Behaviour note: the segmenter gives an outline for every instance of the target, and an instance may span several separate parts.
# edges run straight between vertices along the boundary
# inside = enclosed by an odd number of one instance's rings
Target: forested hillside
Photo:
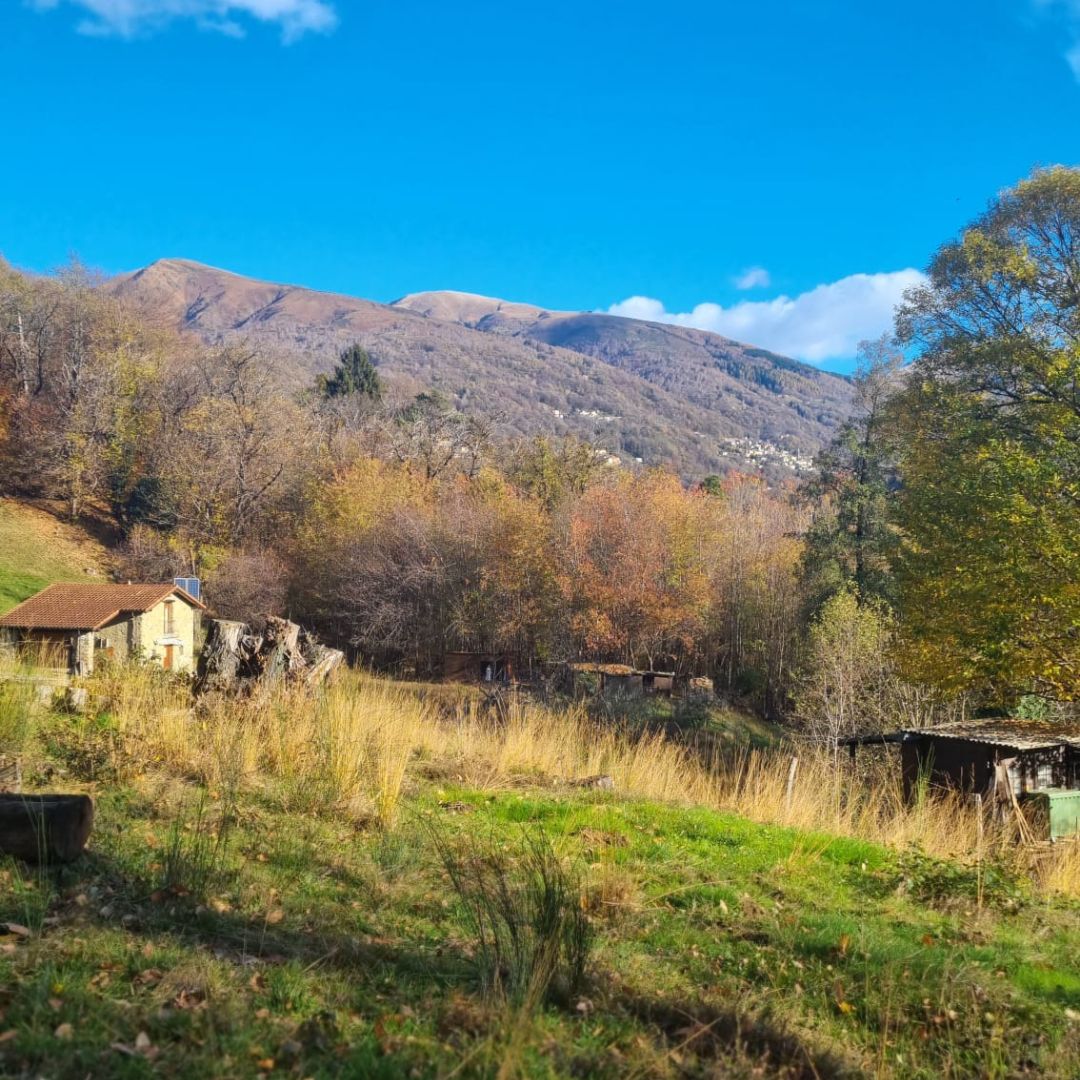
[[[284,359],[299,382],[330,370],[342,349],[357,341],[368,350],[385,383],[407,393],[437,389],[462,410],[486,418],[503,437],[575,435],[632,462],[664,466],[692,479],[750,462],[729,440],[750,438],[806,459],[825,443],[850,410],[851,387],[843,378],[707,333],[600,315],[550,313],[529,306],[471,297],[472,314],[458,301],[434,306],[407,298],[392,306],[298,287],[257,281],[183,260],[166,259],[112,282],[110,290],[153,319],[213,343],[245,340]],[[772,477],[791,473],[779,452],[768,469]],[[500,309],[497,318],[476,317],[492,304]]]

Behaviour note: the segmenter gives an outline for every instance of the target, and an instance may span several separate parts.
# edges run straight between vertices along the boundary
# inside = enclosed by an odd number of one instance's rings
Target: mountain
[[[341,349],[355,341],[367,348],[385,380],[407,394],[437,388],[466,410],[495,417],[503,434],[576,434],[624,459],[671,466],[690,478],[736,466],[763,467],[771,473],[802,467],[850,411],[851,385],[847,380],[784,357],[702,331],[594,313],[552,311],[533,305],[451,291],[416,293],[389,304],[252,279],[187,260],[165,259],[112,281],[112,290],[140,311],[214,343],[244,338],[287,359],[299,383],[331,369]]]
[[[555,311],[459,292],[414,293],[394,302],[392,306],[459,323],[474,330],[547,344],[591,356],[722,415],[737,416],[744,406],[751,411],[772,412],[778,398],[808,422],[834,427],[850,409],[850,385],[847,380],[769,351],[744,344],[701,330],[598,313]],[[765,438],[775,437],[777,431],[766,426],[745,433]],[[781,438],[798,434],[776,420]]]

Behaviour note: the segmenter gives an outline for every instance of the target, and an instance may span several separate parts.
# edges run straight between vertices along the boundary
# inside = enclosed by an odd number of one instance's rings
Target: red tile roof
[[[176,595],[194,607],[205,608],[202,603],[177,586],[170,584],[79,584],[60,583],[49,586],[17,606],[0,619],[0,627],[47,629],[93,630],[102,627],[124,613],[141,613],[149,610],[171,595]]]

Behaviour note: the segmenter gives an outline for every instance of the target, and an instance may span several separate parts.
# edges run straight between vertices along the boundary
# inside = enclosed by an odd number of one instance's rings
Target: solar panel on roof
[[[201,601],[201,582],[199,578],[195,577],[176,577],[173,584],[182,589],[195,599]]]

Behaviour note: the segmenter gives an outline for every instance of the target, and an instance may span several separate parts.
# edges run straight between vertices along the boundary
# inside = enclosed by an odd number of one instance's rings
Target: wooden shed
[[[644,692],[666,696],[670,696],[674,693],[676,686],[676,677],[674,672],[648,671],[641,672]]]
[[[931,785],[982,794],[993,788],[1001,769],[1016,796],[1047,789],[1080,789],[1080,723],[1057,723],[1005,717],[966,720],[923,729],[903,729],[894,733],[859,735],[839,740],[839,745],[847,746],[854,758],[858,746],[899,743],[905,789],[909,794],[923,776]]]
[[[644,692],[643,673],[628,664],[592,662],[577,662],[569,664],[574,680],[576,689],[584,679],[595,682],[595,688],[602,693],[611,693],[629,695],[637,695]]]
[[[491,683],[509,683],[514,681],[514,670],[512,658],[507,653],[460,652],[444,652],[442,666],[442,676],[445,681]]]

